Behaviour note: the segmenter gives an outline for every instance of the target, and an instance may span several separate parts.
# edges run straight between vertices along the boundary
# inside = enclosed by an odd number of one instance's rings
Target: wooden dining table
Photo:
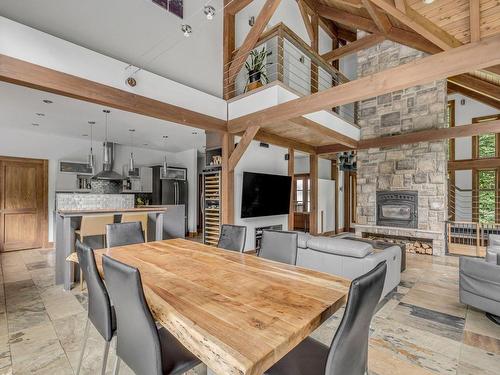
[[[107,255],[140,270],[147,302],[156,320],[167,329],[214,373],[221,375],[235,374],[244,375],[261,374],[291,350],[317,328],[346,302],[350,281],[336,276],[260,258],[253,255],[224,250],[183,239],[174,239],[99,250],[95,250],[98,267],[102,273],[102,254]]]

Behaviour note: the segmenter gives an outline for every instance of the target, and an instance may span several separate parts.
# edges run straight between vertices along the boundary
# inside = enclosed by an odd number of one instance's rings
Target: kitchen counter
[[[134,213],[145,213],[164,212],[168,209],[166,207],[158,206],[140,206],[142,207],[119,209],[95,209],[73,210],[58,210],[57,214],[64,217],[69,216],[77,216],[99,214],[111,214]]]
[[[65,290],[70,290],[71,286],[75,279],[75,266],[70,262],[65,259],[74,251],[75,237],[75,230],[79,229],[82,216],[106,214],[115,216],[115,222],[120,222],[120,215],[126,213],[144,213],[148,215],[152,232],[152,236],[147,236],[153,240],[160,240],[164,239],[164,217],[167,211],[175,212],[175,206],[170,207],[160,206],[143,206],[135,208],[123,208],[111,209],[107,208],[59,210],[55,212],[56,220],[56,257],[55,280],[56,284],[63,284]],[[106,246],[100,236],[96,236],[96,244],[89,244],[94,248],[101,248]],[[183,214],[180,219],[178,217],[175,221],[183,220]],[[167,218],[167,222],[174,220]]]

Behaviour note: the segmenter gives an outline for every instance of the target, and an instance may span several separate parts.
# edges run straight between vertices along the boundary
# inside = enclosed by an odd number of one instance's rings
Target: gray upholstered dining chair
[[[226,224],[221,225],[221,231],[217,247],[222,249],[235,251],[242,252],[245,246],[247,229],[245,226],[232,225]]]
[[[307,338],[303,341],[268,370],[264,373],[267,375],[364,375],[367,371],[368,346],[370,323],[382,293],[387,267],[385,261],[378,264],[374,269],[352,281],[349,292],[348,299],[343,318],[329,347],[311,338]]]
[[[298,242],[298,233],[294,232],[281,231],[267,230],[263,230],[260,249],[258,255],[263,258],[293,265],[296,265]]]
[[[116,311],[117,327],[116,359],[114,373],[118,375],[121,359],[137,374],[152,375],[182,374],[197,365],[201,362],[191,353],[172,335],[164,327],[158,329],[145,299],[139,270],[104,255],[103,260],[103,268],[108,289]]]
[[[138,222],[129,222],[109,224],[106,227],[106,232],[107,246],[108,248],[128,245],[141,243],[145,242],[144,234],[141,222],[137,221]]]
[[[116,329],[116,324],[113,305],[111,305],[107,290],[99,274],[96,264],[93,249],[77,240],[76,243],[76,250],[80,267],[86,280],[88,293],[88,317],[85,328],[83,342],[76,373],[78,375],[80,372],[83,358],[89,334],[90,324],[91,322],[105,340],[105,346],[101,374],[105,374],[110,344]]]

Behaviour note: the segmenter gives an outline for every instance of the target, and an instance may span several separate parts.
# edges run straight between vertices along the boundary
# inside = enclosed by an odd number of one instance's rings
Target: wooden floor
[[[458,258],[408,254],[408,266],[398,290],[383,301],[372,323],[369,357],[369,374],[374,375],[420,375],[443,374],[476,375],[498,375],[500,360],[500,327],[493,324],[480,312],[462,305],[458,301]],[[54,252],[50,250],[30,250],[1,255],[0,314],[0,375],[14,374],[59,375],[73,374],[77,363],[86,315],[86,294],[80,292],[78,287],[69,293],[54,285]],[[93,330],[81,374],[98,374],[104,343],[97,332]],[[343,313],[343,308],[313,333],[314,337],[329,345]],[[201,366],[189,374],[203,374],[206,370]],[[107,372],[111,374],[114,357],[112,353]],[[132,373],[127,368],[123,368],[122,375]]]

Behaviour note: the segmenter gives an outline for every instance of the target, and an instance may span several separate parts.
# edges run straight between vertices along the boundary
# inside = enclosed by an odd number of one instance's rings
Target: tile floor
[[[396,291],[383,301],[373,321],[370,345],[369,367],[371,375],[391,375],[395,374],[414,375],[447,374],[470,375],[474,374],[489,375],[500,374],[500,328],[486,319],[483,313],[463,306],[458,301],[457,258],[447,257],[441,258],[409,254],[407,270],[402,274],[402,282]],[[48,374],[52,375],[72,374],[77,364],[86,315],[86,295],[75,288],[70,294],[54,284],[54,252],[50,250],[30,250],[3,254],[1,258],[0,311],[0,374]],[[83,374],[99,374],[104,343],[94,329],[83,364]],[[343,314],[342,309],[312,335],[323,342],[329,343]],[[114,357],[111,352],[108,367],[108,373],[112,372]],[[200,367],[191,374],[204,373],[204,368]],[[122,368],[121,374],[131,374],[130,370]]]

